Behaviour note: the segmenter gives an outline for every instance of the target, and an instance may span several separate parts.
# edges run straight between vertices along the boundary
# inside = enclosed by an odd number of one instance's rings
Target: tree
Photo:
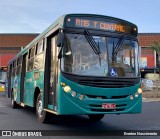
[[[158,61],[159,75],[159,82],[157,84],[157,98],[158,96],[158,91],[160,79],[160,41],[157,41],[153,42],[151,46],[152,50],[155,50],[157,52],[158,56]]]
[[[156,41],[154,42],[153,42],[151,46],[152,50],[155,50],[156,51],[158,55],[158,59],[159,71],[160,71],[160,42]],[[159,72],[159,73],[160,73],[160,72]]]

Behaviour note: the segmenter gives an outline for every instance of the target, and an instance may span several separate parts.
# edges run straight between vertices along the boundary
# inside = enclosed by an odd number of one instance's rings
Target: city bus
[[[5,92],[5,84],[7,77],[7,67],[3,66],[1,67],[0,68],[0,92]]]
[[[44,123],[47,122],[50,116],[48,115],[87,115],[90,120],[97,121],[102,119],[105,114],[128,114],[141,113],[142,105],[142,94],[140,73],[139,66],[139,50],[137,37],[138,29],[136,25],[124,20],[108,16],[89,14],[68,14],[61,17],[52,24],[31,42],[8,63],[8,90],[11,94],[12,107],[15,108],[19,105],[23,107],[28,106],[36,108],[37,121]]]

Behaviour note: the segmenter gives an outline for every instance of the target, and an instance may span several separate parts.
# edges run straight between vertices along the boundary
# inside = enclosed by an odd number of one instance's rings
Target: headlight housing
[[[142,94],[142,89],[140,88],[139,87],[137,93],[140,94]]]

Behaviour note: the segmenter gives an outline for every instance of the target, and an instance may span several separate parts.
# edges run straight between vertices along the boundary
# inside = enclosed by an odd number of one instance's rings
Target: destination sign
[[[127,24],[124,22],[116,20],[105,19],[101,20],[97,18],[94,20],[89,18],[75,17],[68,17],[66,21],[66,26],[69,27],[82,28],[95,29],[99,30],[115,32],[128,33],[133,34],[137,34],[137,30],[136,26],[131,25]]]

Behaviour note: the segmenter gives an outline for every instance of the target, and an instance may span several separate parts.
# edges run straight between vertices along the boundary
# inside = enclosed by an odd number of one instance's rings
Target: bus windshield
[[[96,50],[99,52],[94,51],[92,44],[88,41],[86,36],[82,34],[69,34],[69,33],[64,35],[64,39],[63,56],[61,62],[61,67],[64,72],[68,72],[72,74],[74,74],[86,76],[119,77],[135,77],[139,76],[138,63],[138,46],[137,41],[133,40],[129,40],[122,36],[122,38],[105,37],[99,36],[92,36],[93,40],[94,38],[94,43],[96,43]]]

